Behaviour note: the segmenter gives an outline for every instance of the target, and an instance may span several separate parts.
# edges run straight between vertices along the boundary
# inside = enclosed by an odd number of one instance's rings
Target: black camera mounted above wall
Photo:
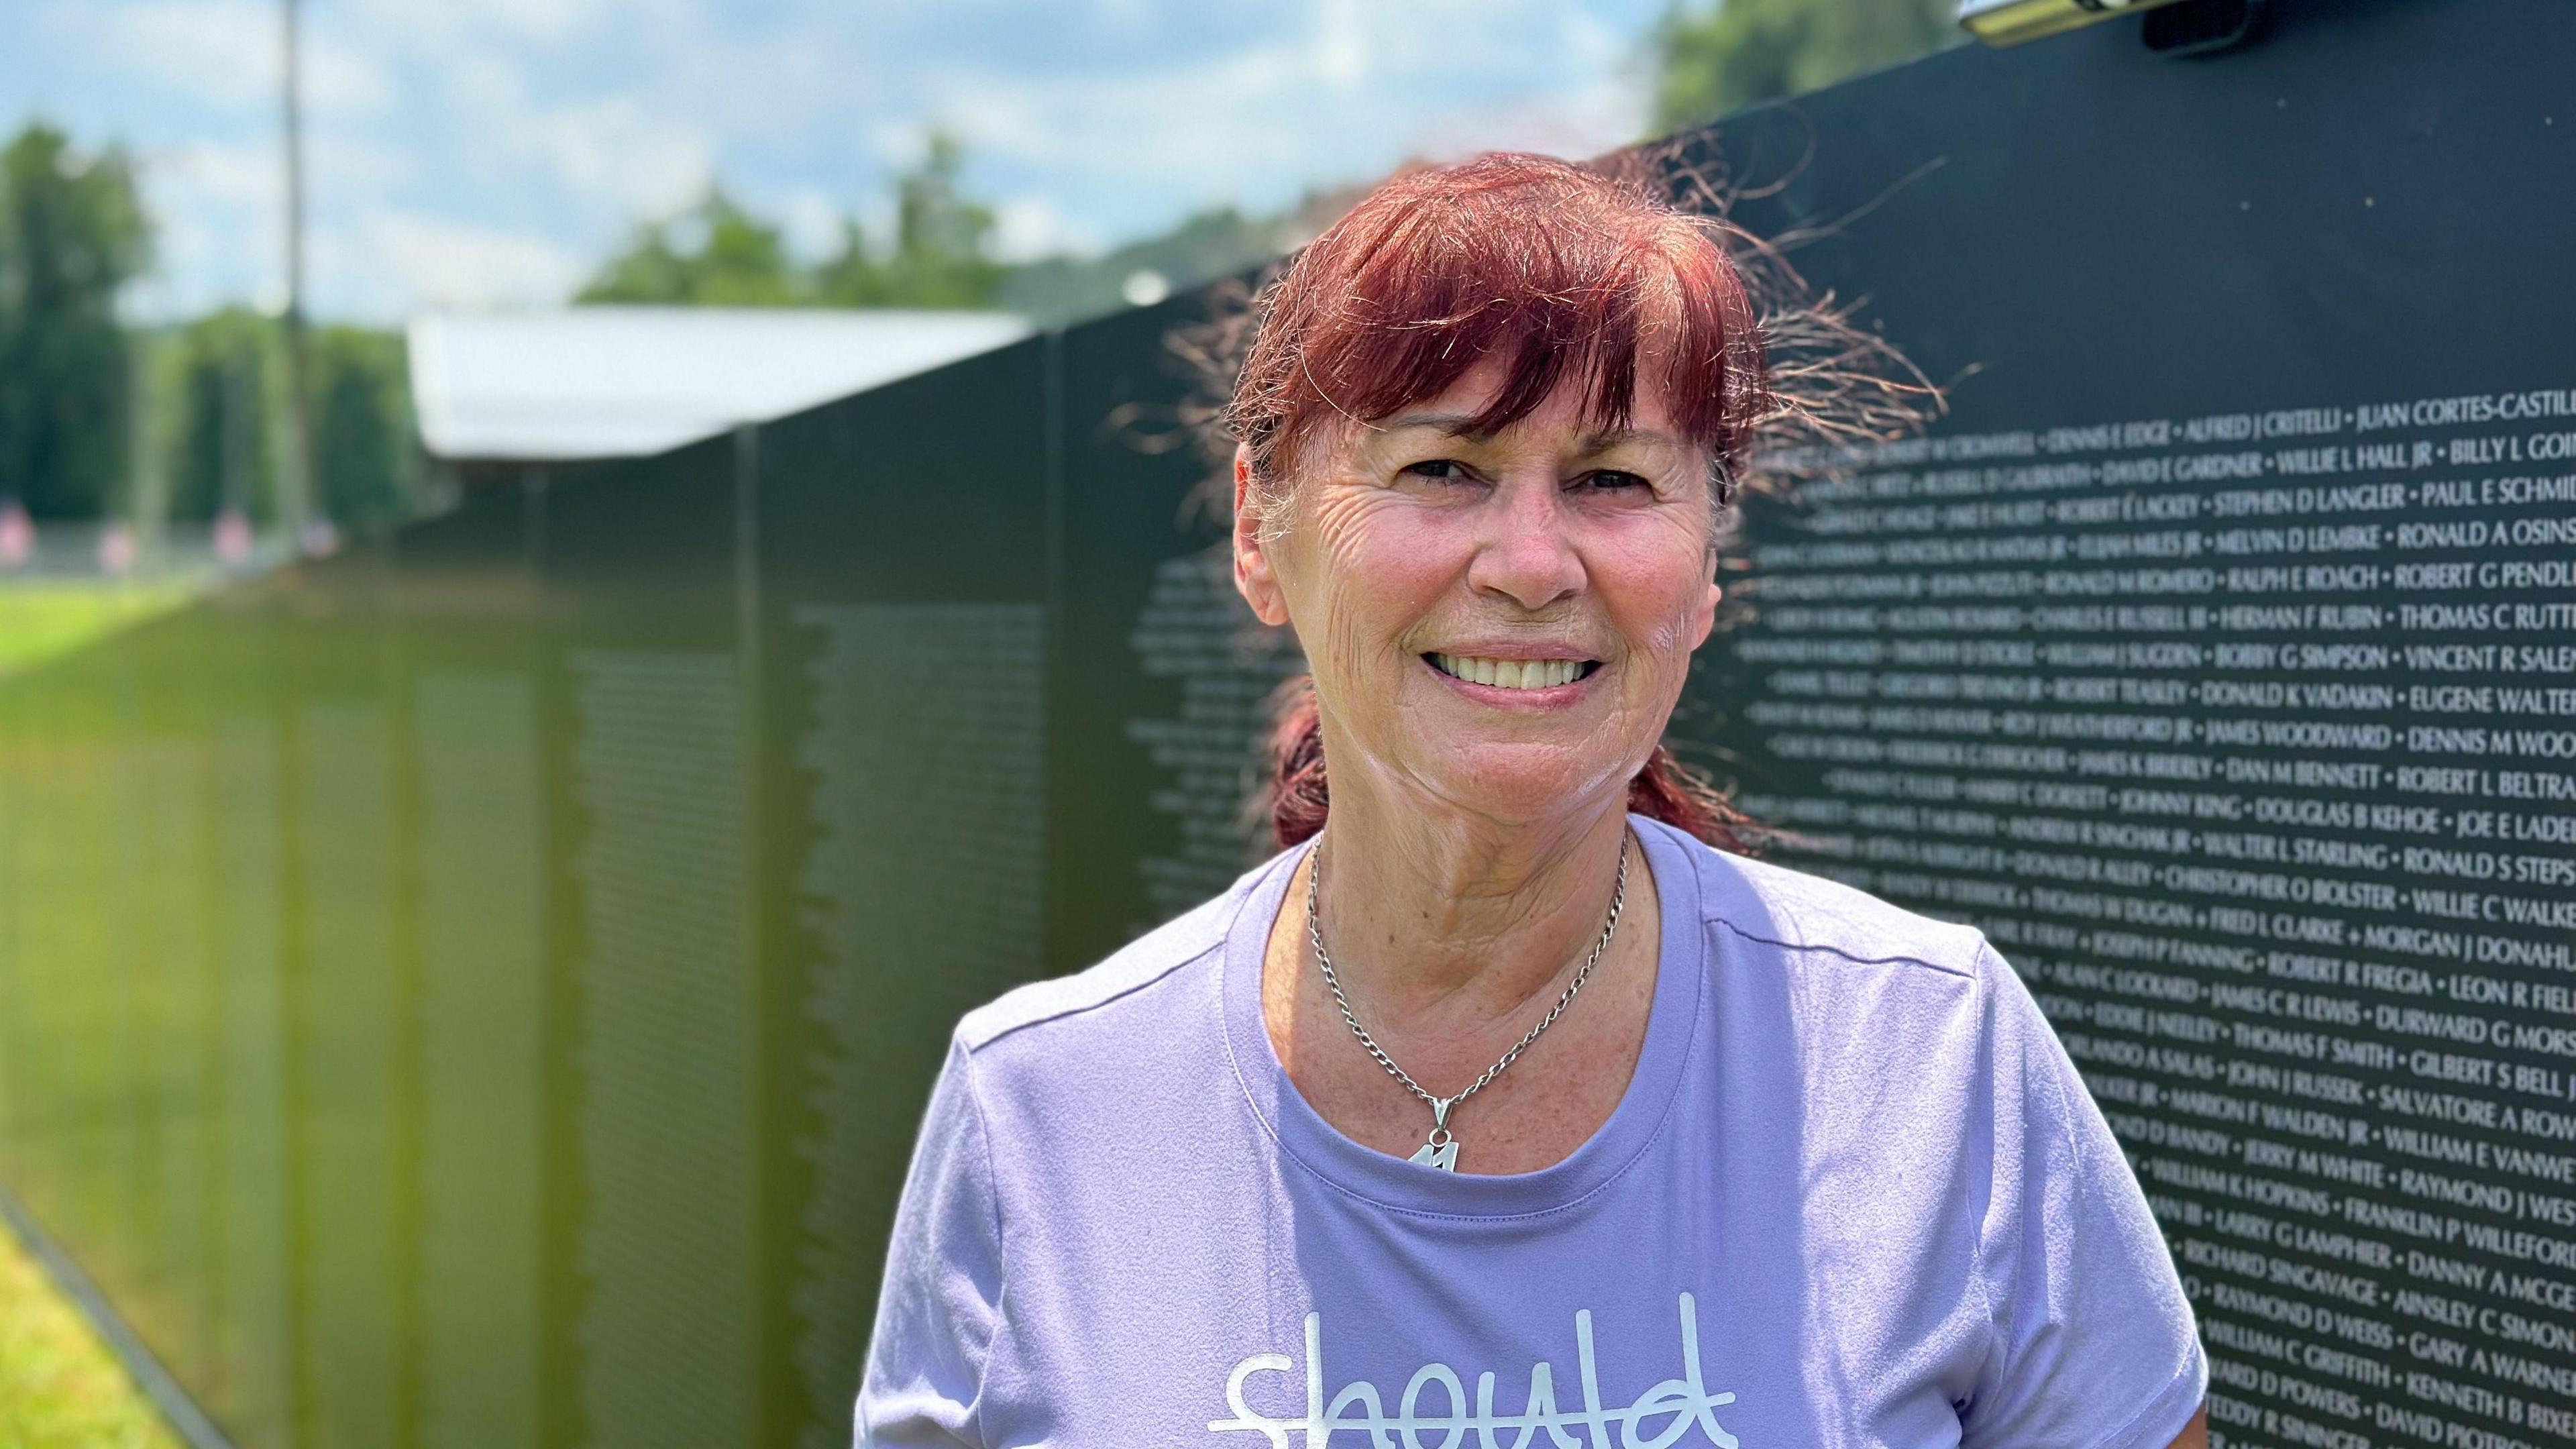
[[[2010,46],[2133,13],[2143,13],[2142,40],[2149,50],[2168,57],[2203,55],[2238,47],[2257,38],[2269,0],[1961,0],[1957,22],[1979,41],[1992,46]]]

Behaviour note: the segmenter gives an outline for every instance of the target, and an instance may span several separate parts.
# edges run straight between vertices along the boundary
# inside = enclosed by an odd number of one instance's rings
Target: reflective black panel
[[[385,543],[293,568],[0,682],[0,1178],[237,1443],[268,1449],[845,1445],[886,1232],[927,1091],[958,1015],[1019,981],[1080,968],[1231,881],[1268,840],[1246,808],[1271,691],[1299,666],[1292,639],[1257,628],[1232,588],[1218,472],[1187,432],[1202,394],[1169,341],[1211,304],[1192,294],[657,457],[502,481]],[[2260,46],[2196,61],[2157,60],[2120,21],[2008,52],[1960,49],[1687,137],[1693,156],[1762,191],[1737,214],[1950,390],[1930,433],[1815,464],[1798,488],[1747,504],[1724,629],[1703,652],[1674,735],[1785,836],[1776,858],[1984,928],[2030,981],[2137,1166],[2207,1327],[2216,1433],[2228,1444],[2550,1444],[2576,1434],[2576,631],[2576,306],[2560,277],[2576,246],[2576,10],[2532,0],[2287,5]]]

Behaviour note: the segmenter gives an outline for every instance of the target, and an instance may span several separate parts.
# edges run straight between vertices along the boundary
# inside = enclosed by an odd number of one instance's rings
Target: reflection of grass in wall
[[[182,584],[120,585],[50,583],[0,583],[0,677],[80,646],[113,631],[170,609],[189,598],[195,590]]]
[[[179,1449],[179,1442],[73,1305],[59,1293],[11,1234],[0,1228],[0,1444],[13,1449]]]
[[[193,913],[202,829],[191,745],[169,739],[171,699],[190,681],[170,648],[145,656],[93,647],[105,634],[180,600],[179,591],[46,589],[0,584],[0,675],[39,645],[61,648],[44,679],[0,680],[0,1044],[0,1168],[11,1191],[52,1225],[131,1324],[185,1372],[200,1338],[169,1305],[180,1255],[209,1256],[168,1222],[172,1199],[208,1200],[204,1184],[177,1170],[205,1159],[206,1144],[189,1113],[167,1099],[170,1074],[199,1064],[203,1045],[177,1029],[204,1014],[203,920]],[[175,1449],[179,1442],[70,1302],[0,1227],[0,1449]]]

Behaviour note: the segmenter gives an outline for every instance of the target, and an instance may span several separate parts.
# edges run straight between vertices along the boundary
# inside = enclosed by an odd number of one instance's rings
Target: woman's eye
[[[1652,491],[1651,481],[1640,475],[1619,470],[1596,470],[1579,481],[1585,486],[1599,491]]]
[[[1451,459],[1434,459],[1411,464],[1401,470],[1402,474],[1444,482],[1467,481],[1469,476],[1463,464]]]

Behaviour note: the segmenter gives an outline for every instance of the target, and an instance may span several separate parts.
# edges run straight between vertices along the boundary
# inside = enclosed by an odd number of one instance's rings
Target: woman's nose
[[[1583,588],[1584,566],[1569,533],[1570,524],[1553,477],[1540,479],[1509,479],[1487,500],[1485,529],[1469,571],[1468,582],[1475,589],[1508,597],[1527,611],[1537,612]]]

